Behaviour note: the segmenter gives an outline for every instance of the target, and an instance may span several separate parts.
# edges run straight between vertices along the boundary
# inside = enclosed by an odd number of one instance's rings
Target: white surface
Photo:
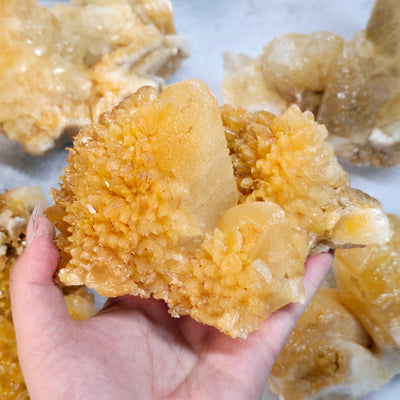
[[[364,28],[373,4],[373,0],[289,0],[172,0],[175,11],[176,25],[179,32],[189,37],[191,44],[191,57],[185,61],[182,67],[168,82],[172,83],[189,78],[199,78],[209,86],[221,103],[220,88],[222,77],[222,51],[226,49],[238,53],[242,52],[253,57],[261,53],[263,46],[275,36],[291,32],[308,33],[318,30],[327,30],[340,34],[346,38],[351,38],[355,32]],[[43,187],[45,193],[49,193],[50,187],[57,187],[58,177],[65,162],[67,152],[63,149],[57,150],[48,156],[43,158],[29,156],[23,153],[18,145],[0,137],[0,192],[12,187],[35,184]],[[400,214],[400,166],[390,169],[362,168],[344,165],[345,169],[349,172],[353,186],[359,188],[380,200],[386,212]],[[368,400],[396,400],[400,398],[400,379],[396,379],[394,383],[369,396]],[[46,5],[51,5],[54,1],[41,1]]]

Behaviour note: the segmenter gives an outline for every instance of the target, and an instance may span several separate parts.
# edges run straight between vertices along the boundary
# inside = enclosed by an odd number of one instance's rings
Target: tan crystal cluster
[[[0,131],[13,140],[19,141],[27,152],[36,155],[41,155],[50,151],[60,142],[71,139],[80,127],[97,119],[99,114],[110,109],[125,97],[144,85],[151,85],[160,90],[164,87],[164,79],[177,69],[181,62],[187,55],[187,40],[177,35],[174,27],[172,7],[169,0],[72,0],[71,4],[59,4],[50,10],[41,5],[35,0],[2,0],[0,4],[0,22],[2,27],[0,37]]]
[[[391,240],[385,244],[368,246],[364,248],[338,251],[335,257],[334,270],[342,302],[359,320],[373,340],[374,344],[383,352],[389,353],[396,349],[400,350],[400,223],[400,216],[388,215],[394,233]]]
[[[269,383],[271,388],[279,394],[280,398],[288,400],[315,399],[333,400],[340,399],[356,400],[363,397],[380,386],[387,383],[392,375],[381,363],[379,359],[370,347],[372,343],[370,338],[354,315],[341,303],[337,289],[329,288],[320,288],[310,304],[300,319],[276,361],[272,370]]]
[[[300,34],[288,34],[276,38],[266,45],[262,55],[253,59],[244,55],[225,54],[225,75],[222,88],[225,102],[251,109],[264,109],[279,113],[291,104],[297,104],[303,110],[309,110],[314,113],[318,122],[326,125],[330,135],[328,140],[334,145],[337,156],[348,162],[358,165],[372,165],[380,167],[391,167],[400,163],[400,26],[400,6],[396,0],[377,0],[365,31],[357,33],[352,40],[346,41],[340,36],[327,32],[316,32],[310,35]]]
[[[400,307],[400,271],[399,267],[400,253],[400,216],[388,215],[393,233],[391,240],[384,244],[367,246],[362,248],[337,250],[335,254],[334,268],[335,288],[320,288],[296,326],[273,368],[269,385],[284,399],[361,399],[370,392],[387,383],[392,376],[400,372],[400,319],[398,311]]]
[[[38,201],[47,202],[42,190],[38,187],[31,186],[12,189],[0,194],[0,389],[1,399],[8,400],[24,400],[29,398],[19,364],[14,329],[12,321],[9,286],[9,275],[12,267],[25,246],[25,234],[27,225],[31,212]],[[71,289],[66,287],[64,296],[71,316],[75,319],[83,319],[91,317],[95,312],[93,297],[84,287]]]
[[[60,232],[56,239],[62,258],[59,279],[66,285],[87,285],[106,297],[130,294],[163,299],[168,305],[172,316],[188,315],[234,337],[244,337],[273,311],[291,302],[301,302],[304,298],[302,281],[305,261],[310,252],[318,252],[333,247],[347,247],[387,241],[391,235],[388,222],[377,201],[349,187],[348,177],[334,157],[332,147],[324,141],[327,135],[326,129],[314,121],[311,113],[302,113],[295,105],[278,118],[267,112],[252,113],[226,106],[221,109],[207,87],[200,81],[191,80],[167,87],[157,98],[155,89],[146,86],[121,103],[110,113],[103,114],[98,122],[81,130],[75,140],[58,190],[51,191],[56,204],[46,212]]]

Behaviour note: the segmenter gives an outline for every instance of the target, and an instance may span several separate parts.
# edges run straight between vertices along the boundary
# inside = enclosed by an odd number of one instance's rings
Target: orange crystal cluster
[[[399,268],[400,252],[400,216],[388,215],[393,233],[389,242],[380,245],[374,244],[361,248],[336,250],[334,268],[335,288],[320,288],[296,326],[273,368],[269,385],[284,399],[304,399],[317,397],[323,399],[359,399],[388,382],[392,376],[400,372],[400,320],[399,316],[400,298],[399,293],[400,272]]]
[[[387,241],[391,235],[388,222],[377,201],[349,187],[348,177],[334,158],[332,147],[324,141],[328,131],[313,120],[311,113],[302,114],[295,106],[279,117],[263,112],[253,114],[226,106],[221,111],[217,102],[202,81],[190,80],[168,87],[158,97],[154,89],[146,86],[121,103],[110,113],[103,114],[98,122],[81,130],[75,140],[58,190],[51,191],[56,204],[46,212],[61,233],[55,238],[63,259],[57,276],[66,285],[87,285],[106,297],[130,294],[163,299],[168,305],[172,316],[188,315],[234,337],[244,337],[259,326],[260,322],[272,312],[290,302],[301,302],[304,298],[302,281],[305,261],[310,252]]]
[[[352,40],[346,41],[338,35],[328,32],[316,32],[309,35],[303,34],[287,34],[274,39],[264,47],[263,54],[255,58],[225,53],[225,73],[223,85],[224,100],[236,106],[240,105],[250,109],[262,109],[280,112],[291,104],[297,104],[303,110],[311,110],[315,115],[317,121],[327,126],[330,135],[328,140],[334,145],[337,156],[348,162],[359,165],[372,165],[380,167],[391,167],[400,163],[400,128],[398,115],[400,111],[400,27],[398,23],[400,16],[399,3],[395,0],[377,0],[365,31],[358,32]]]
[[[0,395],[1,399],[8,400],[23,400],[29,398],[18,359],[15,335],[12,321],[9,284],[9,277],[11,269],[18,257],[22,252],[25,246],[25,234],[28,220],[35,205],[40,200],[46,204],[47,200],[39,187],[21,187],[9,190],[0,195]],[[75,319],[83,319],[88,318],[96,312],[93,295],[89,294],[85,288],[81,287],[72,289],[66,288],[64,296],[71,316]]]
[[[0,5],[0,22],[2,27],[0,35],[0,132],[19,142],[29,154],[42,155],[50,151],[60,142],[71,139],[80,127],[97,119],[99,114],[110,109],[126,96],[144,85],[151,85],[161,90],[167,77],[178,68],[181,62],[187,55],[187,40],[177,35],[174,27],[172,7],[168,0],[119,0],[74,0],[69,4],[58,4],[50,10],[41,5],[35,0],[1,0]]]

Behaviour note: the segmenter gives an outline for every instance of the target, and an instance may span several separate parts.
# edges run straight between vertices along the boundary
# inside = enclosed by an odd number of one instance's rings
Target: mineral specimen
[[[327,32],[316,32],[310,35],[298,34],[288,34],[276,38],[266,45],[262,55],[254,59],[240,55],[225,54],[225,75],[223,85],[224,100],[237,106],[242,105],[251,109],[282,110],[294,102],[303,110],[311,110],[316,116],[317,121],[326,125],[330,134],[329,141],[334,145],[336,154],[344,160],[354,164],[390,167],[400,163],[400,27],[399,23],[400,9],[398,2],[391,0],[377,0],[365,32],[358,32],[351,41],[344,41],[340,36]]]
[[[400,372],[400,341],[399,292],[400,271],[399,267],[400,253],[400,216],[388,215],[393,234],[389,242],[378,245],[371,245],[361,248],[336,250],[334,268],[334,288],[320,288],[298,323],[275,364],[271,374],[270,385],[283,399],[359,399],[387,382],[394,375]]]
[[[41,155],[53,149],[59,141],[69,140],[79,127],[97,119],[100,113],[110,109],[126,96],[144,85],[152,85],[160,91],[164,84],[163,79],[170,75],[187,55],[186,40],[176,34],[171,6],[168,0],[121,0],[116,2],[112,0],[73,0],[71,4],[58,4],[50,11],[35,0],[5,0],[0,2],[0,22],[2,26],[0,37],[0,131],[13,140],[19,141],[28,153]]]
[[[382,364],[379,356],[371,346],[371,339],[357,319],[340,301],[338,290],[331,288],[320,288],[314,298],[301,317],[276,361],[272,370],[269,383],[272,389],[278,393],[282,399],[289,400],[317,399],[332,400],[340,399],[345,400],[354,400],[362,398],[370,392],[387,383],[394,373]]]
[[[273,39],[264,49],[261,59],[263,77],[268,88],[277,93],[289,104],[297,104],[304,110],[308,109],[317,115],[324,91],[329,83],[335,68],[336,62],[343,49],[344,41],[340,36],[325,32],[317,32],[311,35],[295,34],[289,34]]]
[[[276,92],[268,88],[264,78],[262,65],[259,58],[254,59],[242,54],[236,55],[226,51],[223,53],[224,61],[224,76],[221,90],[224,98],[225,103],[238,107],[240,106],[250,111],[267,110],[276,114],[281,114],[287,107],[287,102]]]
[[[64,299],[66,303],[70,316],[75,320],[83,320],[88,319],[95,315],[98,311],[94,303],[94,295],[88,291],[85,287],[71,288],[63,287]]]
[[[319,252],[325,245],[325,250],[332,248],[362,246],[369,243],[386,242],[390,237],[387,217],[381,210],[379,202],[360,191],[350,187],[348,176],[337,161],[331,145],[324,141],[329,134],[324,126],[316,123],[311,112],[301,113],[298,107],[292,106],[281,116],[276,117],[266,112],[249,113],[243,109],[224,106],[222,114],[228,145],[231,150],[236,179],[242,202],[271,201],[281,206],[286,214],[296,217],[296,224],[302,232],[307,232],[307,238],[315,252]]]
[[[0,195],[0,389],[1,399],[8,400],[24,400],[29,398],[18,360],[15,336],[12,321],[9,286],[9,275],[12,267],[25,246],[25,233],[29,217],[36,203],[40,200],[46,204],[47,201],[40,187],[21,187],[9,190]],[[93,295],[89,294],[84,287],[69,289],[65,289],[65,299],[71,316],[75,319],[83,319],[91,317],[95,312]]]
[[[391,353],[395,350],[400,351],[400,316],[399,312],[400,306],[400,216],[389,215],[390,222],[394,233],[389,243],[378,245],[370,245],[364,248],[338,251],[335,258],[334,268],[340,294],[341,302],[358,318],[381,352]]]
[[[349,187],[348,177],[337,162],[330,144],[325,143],[326,129],[314,121],[311,113],[302,114],[295,106],[278,118],[267,112],[252,113],[226,106],[220,110],[216,100],[202,82],[193,80],[170,86],[158,98],[154,89],[146,86],[124,101],[110,113],[103,114],[98,123],[82,129],[76,138],[61,180],[61,189],[51,191],[56,204],[46,212],[60,232],[56,239],[62,258],[58,278],[66,285],[87,285],[105,296],[131,294],[162,299],[167,303],[172,316],[189,315],[201,322],[212,325],[232,336],[244,337],[272,312],[290,302],[303,301],[303,284],[304,262],[309,254],[333,247],[345,247],[387,241],[391,235],[388,222],[377,201]]]

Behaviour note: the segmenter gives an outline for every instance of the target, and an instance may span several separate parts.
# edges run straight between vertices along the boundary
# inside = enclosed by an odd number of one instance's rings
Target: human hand
[[[39,216],[34,227],[30,221],[28,236],[32,236],[31,242],[20,257],[12,271],[10,279],[13,315],[20,361],[31,400],[96,399],[124,400],[136,399],[258,399],[261,395],[274,361],[306,305],[291,304],[274,313],[262,323],[260,329],[250,334],[246,340],[231,338],[211,327],[198,323],[189,317],[173,318],[168,314],[166,305],[161,301],[130,296],[124,296],[108,300],[100,312],[92,318],[84,321],[75,321],[70,317],[61,291],[52,279],[59,262],[59,254],[53,243],[54,227],[44,216]],[[304,280],[307,303],[311,299],[331,265],[332,255],[325,253],[307,259]]]

